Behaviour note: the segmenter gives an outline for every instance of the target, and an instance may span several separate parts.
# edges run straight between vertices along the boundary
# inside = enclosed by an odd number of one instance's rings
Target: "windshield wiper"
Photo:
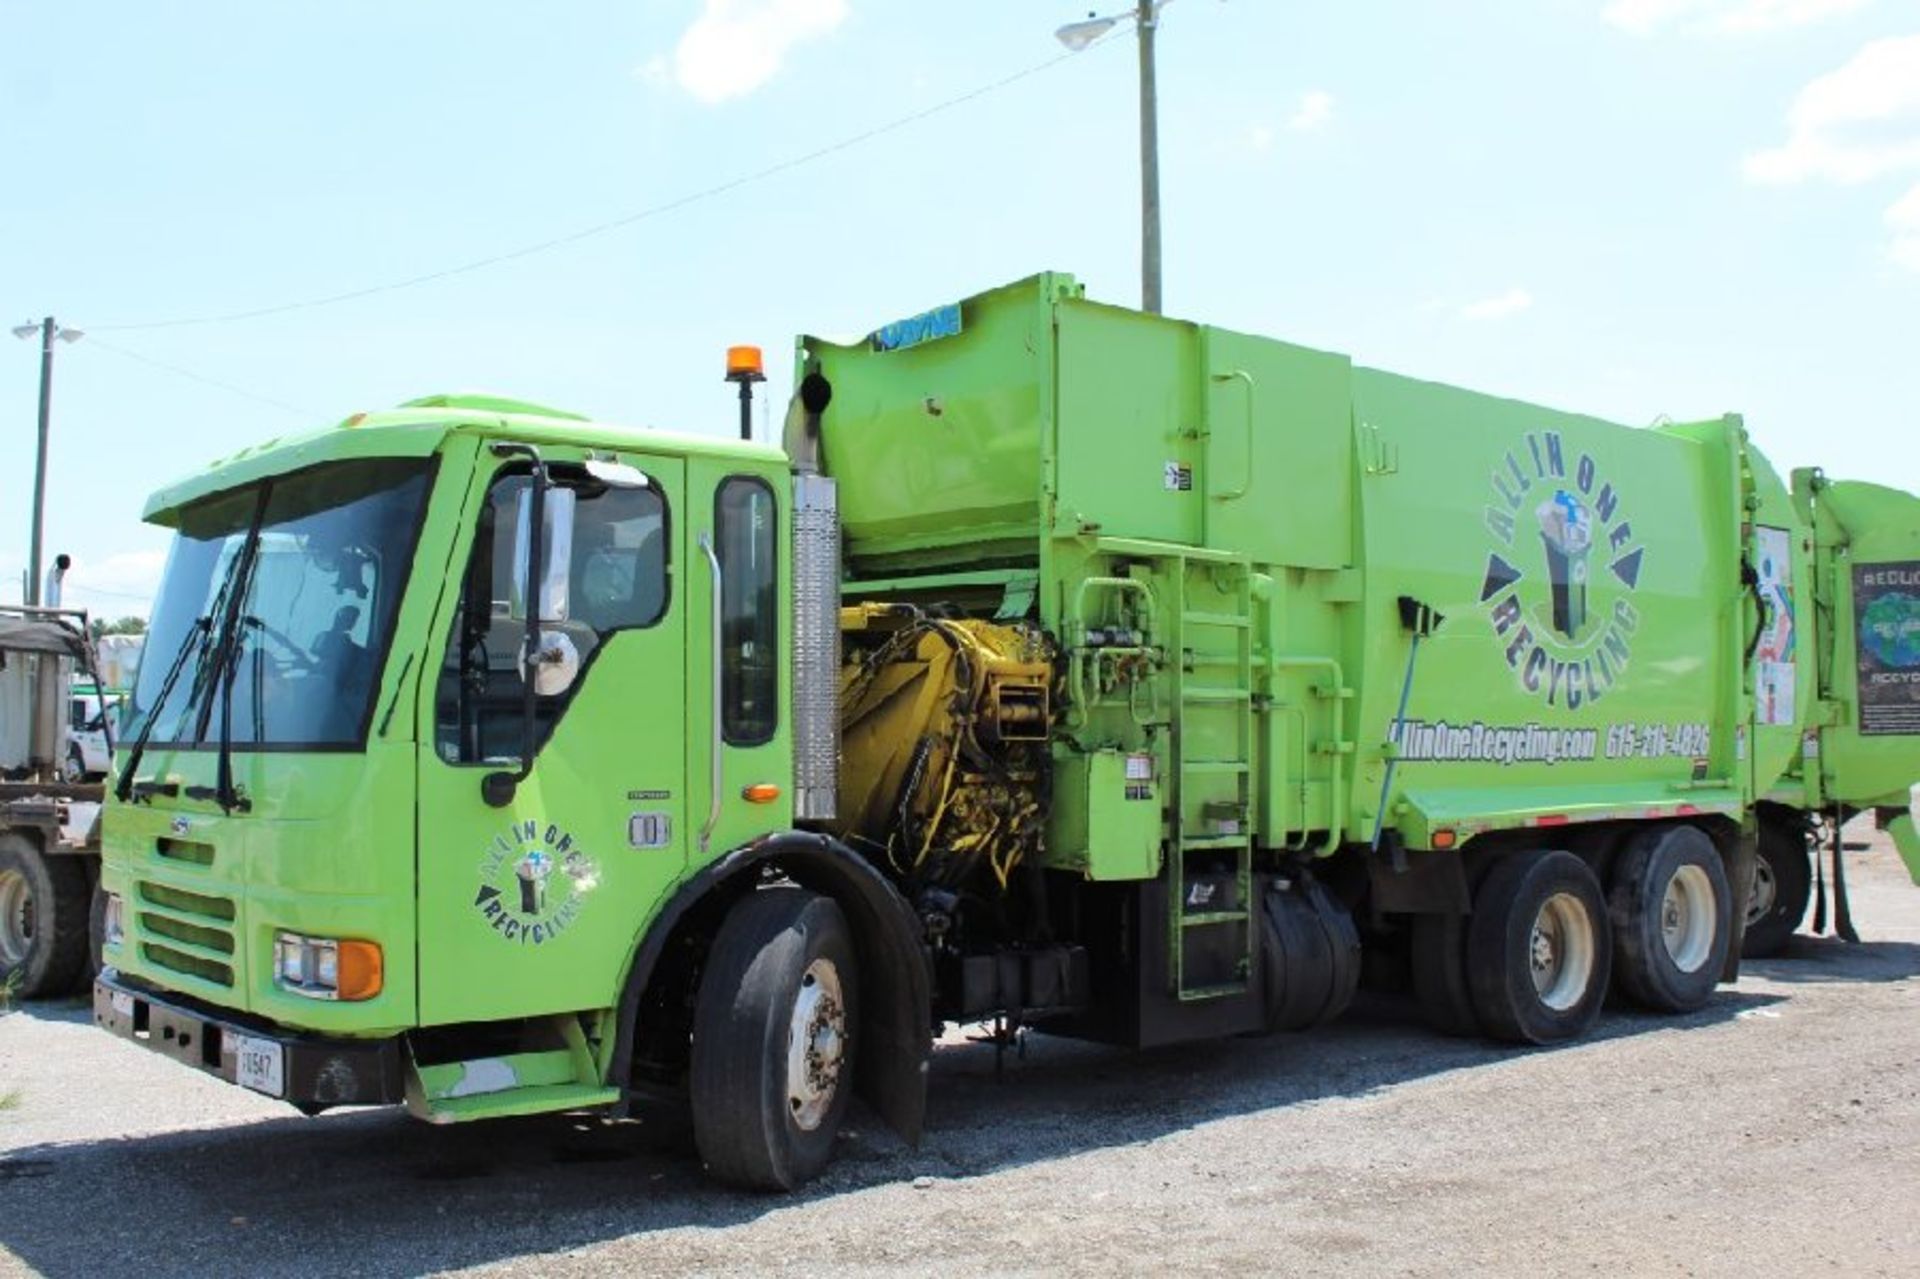
[[[207,651],[212,619],[210,614],[196,618],[188,635],[178,651],[159,690],[154,706],[148,713],[129,749],[127,759],[115,787],[116,799],[127,802],[135,793],[135,776],[142,757],[188,658]],[[141,798],[149,798],[156,788],[151,783],[142,783],[139,788]]]
[[[213,683],[221,689],[221,715],[215,798],[224,812],[251,808],[250,803],[239,794],[232,777],[232,711],[233,689],[241,646],[241,631],[244,620],[243,607],[250,593],[258,557],[261,527],[273,484],[269,482],[263,487],[246,542],[238,558],[243,563],[227,603],[227,613],[220,637],[221,643],[215,659]]]
[[[194,657],[194,678],[182,715],[195,707],[202,689],[210,689],[215,681],[202,682],[207,670],[204,659],[215,647],[215,619],[229,610],[229,603],[242,563],[249,558],[245,545],[230,562],[209,611],[194,620],[188,634],[173,659],[153,705],[130,746],[127,759],[115,787],[115,797],[123,803],[134,797],[149,799],[158,789],[145,782],[136,787],[134,775],[189,657]],[[256,541],[265,500],[263,493],[249,530],[248,545]],[[195,731],[196,739],[204,738],[206,713],[202,710]]]

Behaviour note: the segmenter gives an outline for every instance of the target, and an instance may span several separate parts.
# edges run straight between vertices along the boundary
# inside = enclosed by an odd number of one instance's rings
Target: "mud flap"
[[[1886,828],[1914,884],[1920,887],[1920,830],[1916,826],[1913,813],[1907,813],[1893,819]]]

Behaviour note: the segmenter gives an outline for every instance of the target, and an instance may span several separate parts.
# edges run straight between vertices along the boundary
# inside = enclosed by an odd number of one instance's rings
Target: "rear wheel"
[[[1494,1038],[1542,1045],[1576,1038],[1588,1031],[1600,1012],[1611,972],[1612,943],[1600,884],[1589,866],[1569,852],[1550,852],[1513,855],[1493,868],[1477,892],[1467,938],[1467,971],[1473,1006],[1483,1030]]]
[[[1782,951],[1804,917],[1811,894],[1811,856],[1805,831],[1795,822],[1775,819],[1762,821],[1749,889],[1742,956],[1751,959],[1774,957]]]
[[[795,888],[754,891],[731,909],[714,940],[696,1000],[690,1084],[695,1142],[708,1171],[720,1180],[753,1189],[790,1190],[817,1174],[827,1163],[851,1094],[853,1058],[858,1028],[858,972],[850,931],[839,907],[831,899]]]
[[[1466,972],[1467,915],[1421,915],[1414,918],[1411,931],[1412,985],[1423,1017],[1434,1030],[1453,1036],[1474,1036],[1480,1033]]]
[[[19,999],[66,995],[80,980],[87,960],[89,891],[85,868],[76,857],[45,857],[34,843],[17,832],[0,833],[0,985],[10,986]]]
[[[1614,866],[1608,904],[1615,947],[1615,979],[1622,994],[1655,1012],[1688,1012],[1708,1002],[1725,966],[1731,934],[1731,895],[1722,859],[1710,838],[1696,827],[1681,825],[1643,831],[1631,838]]]

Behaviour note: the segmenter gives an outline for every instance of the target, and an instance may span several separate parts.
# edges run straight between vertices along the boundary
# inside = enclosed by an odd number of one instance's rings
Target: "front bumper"
[[[151,991],[107,967],[94,981],[94,1022],[108,1032],[231,1083],[240,1083],[236,1046],[241,1039],[277,1045],[281,1053],[280,1091],[261,1091],[305,1108],[393,1104],[404,1101],[403,1060],[400,1039],[364,1040],[333,1039],[291,1032],[266,1022],[207,1007],[183,995]]]

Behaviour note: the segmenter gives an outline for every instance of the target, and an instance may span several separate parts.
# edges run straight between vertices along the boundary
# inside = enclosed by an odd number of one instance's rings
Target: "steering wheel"
[[[281,646],[292,660],[294,666],[303,672],[310,673],[319,669],[320,662],[313,653],[286,635],[257,617],[249,616],[248,623]]]

